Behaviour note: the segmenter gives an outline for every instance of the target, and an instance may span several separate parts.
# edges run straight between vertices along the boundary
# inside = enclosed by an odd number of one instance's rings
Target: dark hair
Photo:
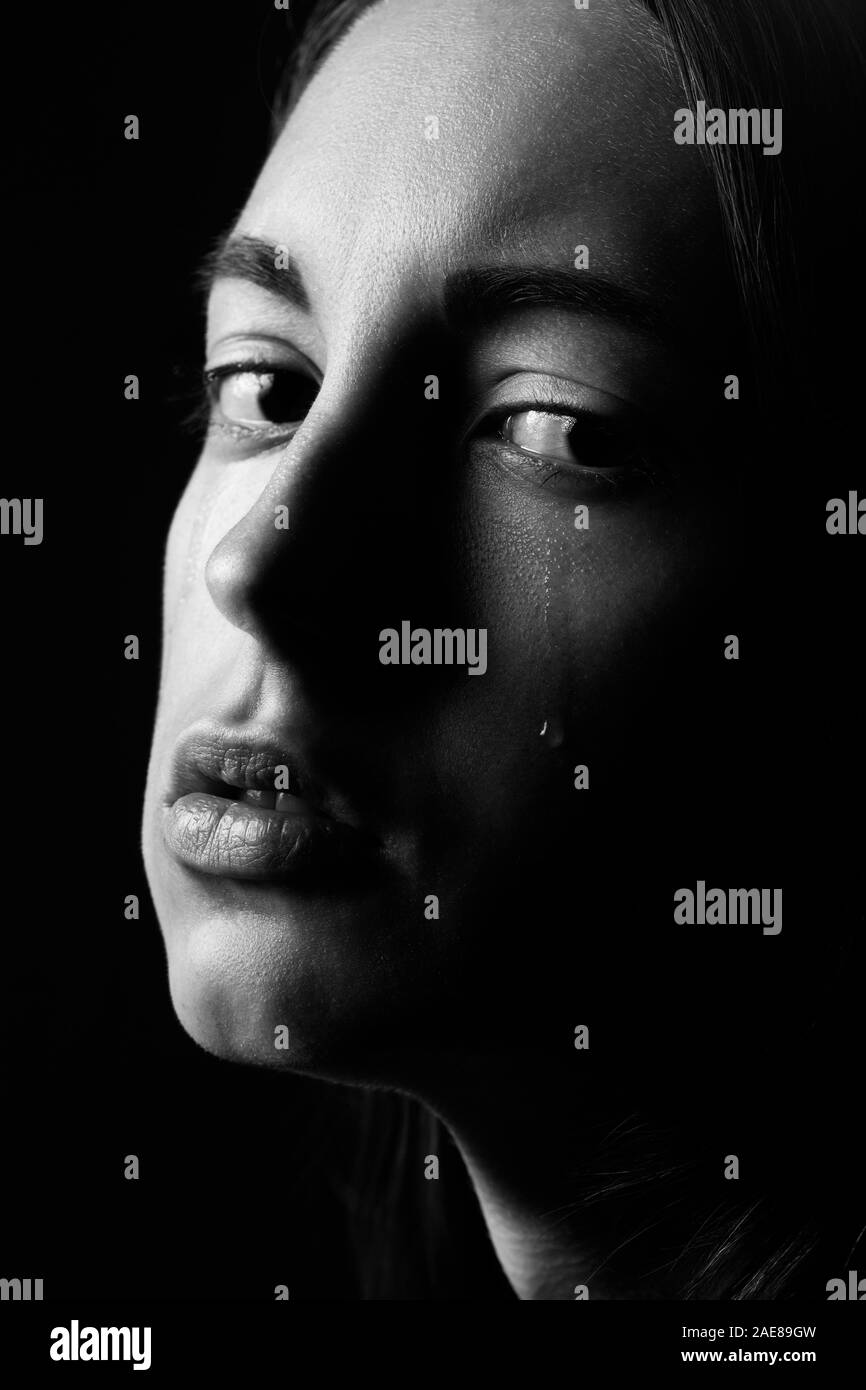
[[[753,587],[747,597],[755,657],[751,682],[743,686],[756,741],[767,739],[772,715],[766,700],[781,688],[777,669],[796,673],[800,612],[789,605],[778,616],[778,576],[796,572],[799,512],[766,461],[788,457],[797,486],[822,499],[834,485],[803,483],[811,458],[827,453],[826,400],[833,399],[839,425],[858,400],[857,366],[841,328],[845,305],[820,280],[830,265],[857,265],[862,228],[844,195],[852,163],[851,133],[862,130],[861,54],[852,5],[821,0],[641,0],[660,25],[659,37],[677,70],[687,106],[783,108],[786,140],[784,156],[763,158],[760,149],[703,148],[713,173],[742,323],[745,396],[743,445],[754,465],[749,502],[761,528],[776,509],[779,535],[745,535]],[[610,1129],[599,1130],[599,1157],[616,1157],[617,1183],[576,1182],[575,1208],[610,1204],[612,1233],[635,1231],[658,1204],[673,1210],[682,1245],[668,1267],[682,1263],[681,1298],[739,1299],[820,1296],[824,1280],[852,1260],[865,1220],[851,1146],[822,1156],[828,1133],[845,1142],[838,1090],[824,1094],[828,1067],[853,1044],[855,1014],[852,904],[832,892],[814,904],[821,940],[820,967],[812,961],[810,940],[785,974],[769,979],[776,1010],[815,973],[815,993],[801,1026],[813,1052],[786,1076],[773,1075],[773,1112],[757,1076],[749,1121],[781,1142],[801,1145],[805,1195],[798,1193],[795,1175],[775,1184],[767,1140],[763,1186],[720,1203],[702,1193],[702,1171],[697,1161],[668,1161],[693,1120],[689,1113],[663,1123],[636,1113],[621,1128],[611,1155],[604,1153]],[[421,1107],[390,1093],[345,1092],[345,1104],[357,1117],[360,1139],[339,1181],[358,1239],[361,1297],[510,1296],[488,1250],[466,1178],[445,1184],[407,1185],[405,1153],[447,1152],[449,1139]],[[316,70],[376,0],[320,0],[308,16],[275,102],[275,137]],[[845,777],[819,770],[811,784],[818,806],[839,796]],[[832,636],[834,612],[830,588],[812,602]],[[855,853],[833,825],[824,852]],[[442,1202],[456,1196],[462,1215],[445,1223]],[[764,779],[784,781],[788,770],[771,766]],[[411,1214],[421,1199],[429,1208],[423,1218]]]
[[[795,230],[804,242],[815,236],[815,226],[802,223],[807,211],[833,202],[838,190],[833,153],[821,145],[824,122],[839,133],[855,130],[862,110],[862,47],[849,2],[842,0],[638,0],[658,22],[665,55],[672,54],[688,107],[703,98],[709,108],[781,106],[788,136],[785,159],[763,157],[759,146],[706,145],[701,148],[712,170],[725,229],[733,279],[752,346],[752,370],[769,398],[781,377],[795,393],[816,391],[815,370],[805,370],[797,345],[808,333],[809,312],[817,308],[812,282],[814,256],[802,253]],[[279,81],[273,106],[272,136],[274,140],[312,77],[359,18],[381,0],[317,0],[300,31],[293,56]],[[815,123],[816,87],[820,85],[823,121]],[[847,235],[845,223],[835,227],[834,244]],[[827,80],[822,85],[815,82],[823,69]]]

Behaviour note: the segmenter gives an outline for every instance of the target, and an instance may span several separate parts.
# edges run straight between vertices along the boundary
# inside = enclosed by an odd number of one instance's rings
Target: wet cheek
[[[464,553],[470,557],[470,581],[478,608],[489,628],[490,668],[495,680],[508,687],[512,704],[521,690],[534,711],[541,712],[548,702],[561,699],[571,680],[580,648],[578,639],[592,613],[599,575],[594,542],[584,533],[575,532],[571,506],[553,504],[511,485],[495,468],[482,463],[473,469],[466,497],[464,517]]]
[[[550,729],[559,721],[566,736],[603,704],[610,681],[625,675],[670,609],[682,585],[683,555],[666,542],[660,518],[633,510],[612,511],[591,506],[588,529],[580,528],[573,501],[553,502],[513,487],[494,470],[481,465],[473,470],[466,496],[464,552],[470,559],[469,581],[478,610],[489,629],[490,704],[507,705],[512,719]]]

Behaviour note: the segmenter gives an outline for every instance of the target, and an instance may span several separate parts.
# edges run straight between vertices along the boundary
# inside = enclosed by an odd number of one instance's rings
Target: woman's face
[[[206,366],[213,371],[214,422],[171,526],[166,563],[164,665],[144,816],[146,866],[167,946],[173,1003],[187,1031],[217,1054],[348,1078],[394,1075],[413,1053],[455,1047],[505,990],[527,1006],[571,965],[594,924],[581,895],[598,841],[611,844],[631,826],[629,790],[655,762],[658,712],[679,699],[674,657],[725,566],[726,492],[715,420],[730,365],[716,360],[723,259],[713,191],[697,150],[674,143],[674,112],[684,101],[665,65],[659,29],[636,4],[599,0],[580,11],[568,0],[389,0],[366,13],[308,86],[257,181],[216,274],[208,312]],[[476,665],[381,662],[384,630],[467,630]]]

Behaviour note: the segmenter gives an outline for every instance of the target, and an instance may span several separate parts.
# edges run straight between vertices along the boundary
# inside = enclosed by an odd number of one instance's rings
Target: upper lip
[[[274,789],[278,769],[287,769],[287,785],[283,789],[309,803],[312,809],[322,815],[329,815],[328,795],[295,755],[265,731],[236,731],[220,726],[208,724],[195,726],[180,737],[175,746],[166,798],[169,805],[184,795],[197,792],[226,795],[232,790]]]

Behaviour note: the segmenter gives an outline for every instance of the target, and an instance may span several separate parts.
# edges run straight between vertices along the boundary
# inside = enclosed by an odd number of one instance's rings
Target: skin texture
[[[395,1085],[424,1099],[448,1121],[468,1162],[504,1266],[522,1298],[564,1298],[597,1261],[597,1245],[546,1223],[569,1165],[552,1159],[574,1130],[573,1030],[580,951],[598,934],[592,912],[554,910],[582,865],[584,909],[601,889],[584,869],[639,802],[633,768],[650,719],[675,718],[670,681],[687,630],[714,605],[731,549],[713,410],[721,395],[720,367],[695,345],[722,341],[723,254],[714,194],[698,150],[673,143],[673,111],[683,103],[649,16],[621,0],[595,0],[585,13],[559,1],[391,1],[365,14],[310,83],[265,166],[234,231],[289,248],[309,294],[309,314],[235,278],[216,282],[208,311],[206,366],[224,366],[260,350],[322,382],[314,404],[290,439],[256,441],[213,428],[173,519],[166,560],[164,666],[144,816],[147,873],[166,941],[173,1006],[190,1036],[218,1055],[344,1081]],[[384,865],[374,882],[300,889],[196,875],[165,850],[162,823],[172,749],[178,736],[204,718],[275,732],[313,766],[337,814],[377,837]],[[589,246],[591,268],[656,305],[666,338],[560,308],[524,307],[455,333],[443,321],[442,282],[465,268],[540,266],[574,273],[574,247]],[[538,460],[497,438],[489,413],[521,409],[540,400],[618,420],[629,406],[657,415],[669,443],[659,477],[539,473]],[[487,628],[488,671],[381,666],[378,633],[409,618],[415,626]],[[590,766],[592,792],[574,790],[575,764]],[[274,1026],[288,1024],[292,1047],[275,1052]],[[274,529],[275,505],[290,507],[290,530]],[[617,1296],[617,1284],[598,1277],[593,1296]],[[576,505],[589,506],[589,529],[575,529]],[[428,894],[439,896],[439,920],[423,915]],[[439,400],[424,398],[428,375],[439,376]],[[696,676],[679,668],[678,701]],[[429,115],[439,118],[439,139],[424,136]]]

